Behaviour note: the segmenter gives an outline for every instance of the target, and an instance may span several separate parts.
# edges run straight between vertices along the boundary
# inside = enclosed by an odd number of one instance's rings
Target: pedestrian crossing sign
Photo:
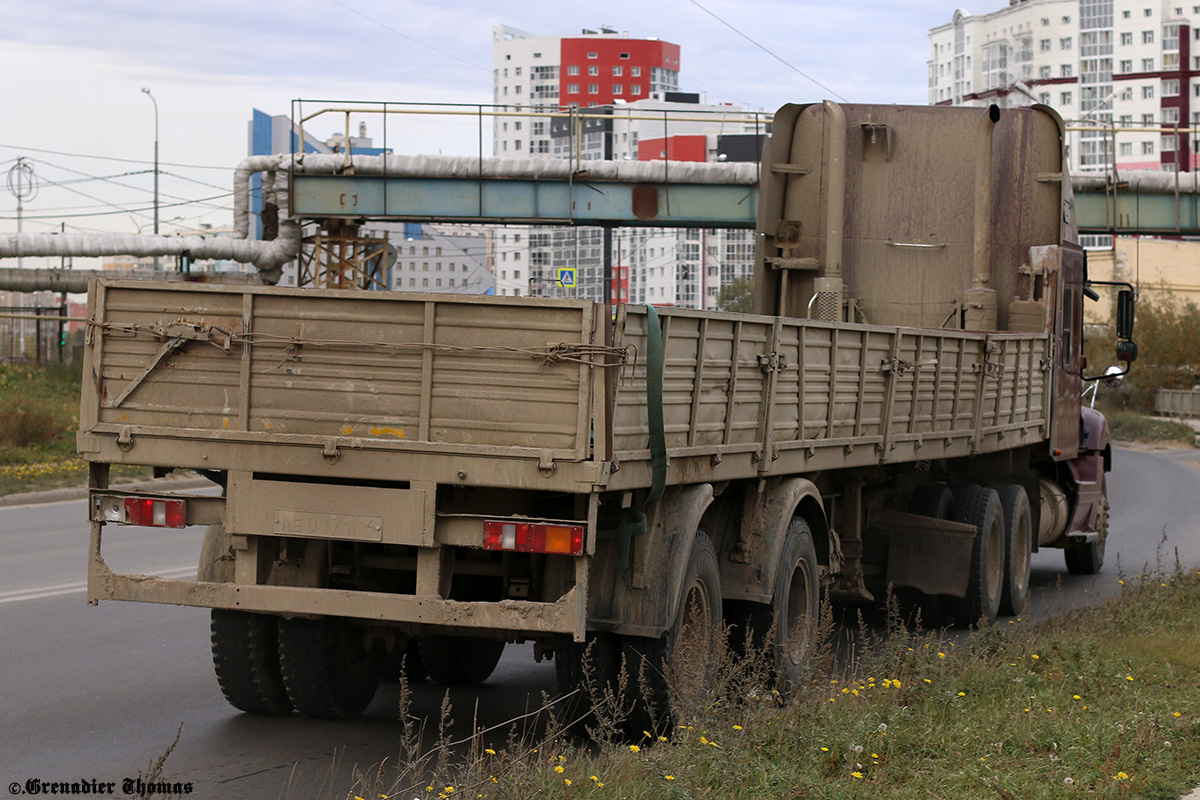
[[[557,269],[558,283],[564,287],[576,287],[576,267],[561,267]]]

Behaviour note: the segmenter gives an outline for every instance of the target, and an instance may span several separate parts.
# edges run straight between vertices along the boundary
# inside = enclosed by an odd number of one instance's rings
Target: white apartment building
[[[1068,164],[1074,174],[1117,169],[1194,170],[1200,126],[1200,79],[1194,73],[1200,66],[1200,14],[1200,5],[1185,4],[1179,0],[1014,0],[1006,7],[976,16],[960,9],[948,23],[929,30],[930,58],[928,62],[928,102],[932,104],[1016,107],[1040,103],[1053,107],[1068,124]]]

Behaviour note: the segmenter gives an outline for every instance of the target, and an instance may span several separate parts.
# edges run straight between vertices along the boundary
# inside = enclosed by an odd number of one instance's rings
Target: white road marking
[[[46,586],[0,593],[0,604],[47,598],[77,593],[86,591],[87,583],[83,582]],[[196,572],[196,566],[183,566],[159,571],[152,573],[158,577],[173,578],[194,577]]]

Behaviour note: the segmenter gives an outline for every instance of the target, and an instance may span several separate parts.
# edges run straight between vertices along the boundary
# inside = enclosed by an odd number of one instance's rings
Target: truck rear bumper
[[[95,605],[102,599],[227,609],[272,614],[334,616],[383,622],[406,623],[412,633],[452,633],[466,628],[516,634],[572,634],[576,641],[583,641],[586,628],[586,604],[579,599],[587,596],[588,558],[578,558],[575,571],[576,583],[553,603],[508,599],[492,602],[450,600],[434,595],[411,595],[341,589],[171,579],[141,574],[120,574],[110,570],[101,553],[102,522],[92,521],[87,593],[89,604]]]

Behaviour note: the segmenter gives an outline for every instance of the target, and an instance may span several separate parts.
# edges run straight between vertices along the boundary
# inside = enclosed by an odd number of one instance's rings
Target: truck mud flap
[[[873,524],[869,526],[886,536],[889,544],[887,568],[887,581],[894,586],[911,587],[931,595],[948,595],[965,598],[967,592],[973,543],[977,531],[972,525],[901,512],[888,512],[886,524]]]

